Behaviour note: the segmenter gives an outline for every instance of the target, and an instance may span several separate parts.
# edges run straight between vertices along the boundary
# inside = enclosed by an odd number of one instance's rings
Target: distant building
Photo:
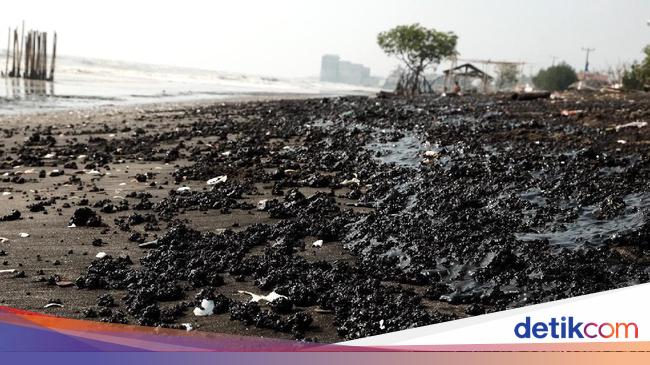
[[[341,60],[338,55],[322,55],[321,64],[320,81],[341,83],[364,86],[377,86],[381,80],[380,78],[371,76],[369,68],[361,64],[354,63],[347,61]]]

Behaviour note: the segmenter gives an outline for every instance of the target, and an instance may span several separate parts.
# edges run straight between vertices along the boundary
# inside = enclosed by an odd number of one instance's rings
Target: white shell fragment
[[[360,184],[360,180],[359,179],[355,177],[356,178],[348,179],[344,180],[341,184],[344,186],[353,185],[358,185]]]
[[[266,296],[262,295],[255,294],[251,292],[245,291],[241,291],[241,290],[237,293],[247,294],[251,296],[252,297],[250,301],[251,302],[258,302],[261,300],[263,300],[267,302],[273,302],[273,301],[278,299],[279,298],[287,298],[286,296],[282,295],[279,294],[274,291],[267,295]]]
[[[95,257],[101,259],[107,256],[107,253],[105,252],[100,252],[98,253],[97,253]]]
[[[201,307],[195,307],[192,313],[196,316],[208,316],[213,314],[214,308],[214,301],[205,299],[204,298],[201,302]]]
[[[221,184],[227,181],[227,177],[226,175],[222,175],[208,180],[207,183],[207,185],[216,185]]]
[[[26,238],[30,236],[30,234],[29,233],[22,232],[18,234],[20,235],[19,236],[22,238]]]
[[[318,240],[312,243],[313,248],[314,247],[322,247],[323,243],[323,240]]]

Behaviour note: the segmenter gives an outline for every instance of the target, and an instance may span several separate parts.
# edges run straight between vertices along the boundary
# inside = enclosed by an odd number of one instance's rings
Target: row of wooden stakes
[[[38,80],[45,80],[52,81],[54,76],[56,57],[56,50],[57,36],[54,31],[51,58],[49,64],[49,73],[48,70],[48,36],[47,32],[41,32],[37,30],[31,30],[24,34],[24,23],[20,36],[16,27],[13,31],[9,28],[4,76]],[[11,38],[13,32],[13,43]]]

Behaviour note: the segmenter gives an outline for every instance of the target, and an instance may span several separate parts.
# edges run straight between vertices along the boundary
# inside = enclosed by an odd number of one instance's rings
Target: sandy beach
[[[425,97],[414,100],[367,97],[309,98],[280,96],[264,99],[103,108],[1,117],[0,214],[0,263],[0,301],[2,305],[67,317],[178,328],[238,334],[336,342],[649,281],[647,252],[650,162],[648,158],[649,136],[645,121],[649,99],[639,94],[605,95],[565,94],[562,98],[525,101],[512,101],[505,95],[455,98]],[[214,304],[213,314],[204,316],[194,314],[206,300]],[[253,303],[251,294],[271,296]]]

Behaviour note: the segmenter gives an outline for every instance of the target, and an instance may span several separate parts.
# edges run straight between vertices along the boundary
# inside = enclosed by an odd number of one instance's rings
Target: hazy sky
[[[417,22],[444,31],[453,30],[459,35],[458,50],[463,58],[483,58],[531,62],[534,68],[549,66],[553,55],[580,69],[584,63],[583,45],[596,48],[591,61],[593,68],[603,68],[641,58],[641,48],[650,42],[650,28],[646,23],[650,16],[650,0],[454,0],[261,0],[199,1],[193,0],[171,1],[118,0],[88,1],[67,0],[55,1],[22,0],[3,3],[0,15],[0,44],[5,47],[7,27],[18,25],[24,19],[29,27],[59,32],[58,51],[62,54],[204,68],[218,70],[287,77],[313,76],[318,74],[321,54],[334,52],[347,60],[363,63],[371,67],[373,74],[385,75],[398,63],[383,54],[376,44],[376,34],[397,25]]]

